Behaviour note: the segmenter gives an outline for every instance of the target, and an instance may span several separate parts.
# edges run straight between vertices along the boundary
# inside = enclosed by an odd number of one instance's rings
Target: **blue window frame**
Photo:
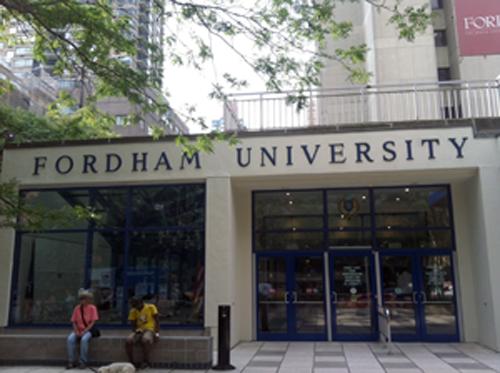
[[[133,295],[145,296],[148,301],[156,304],[160,313],[160,322],[167,327],[203,327],[204,284],[205,184],[183,184],[179,185],[22,190],[21,196],[28,204],[40,206],[53,211],[78,206],[89,208],[97,214],[95,219],[76,219],[63,226],[49,226],[37,232],[17,231],[10,315],[10,325],[67,325],[76,301],[76,293],[79,287],[89,287],[94,290],[95,300],[103,326],[125,326],[128,322],[128,299]]]
[[[253,251],[260,252],[286,250],[320,250],[356,248],[361,249],[454,249],[454,240],[450,188],[446,185],[431,185],[429,186],[410,186],[363,188],[353,188],[265,191],[254,191],[253,196]]]

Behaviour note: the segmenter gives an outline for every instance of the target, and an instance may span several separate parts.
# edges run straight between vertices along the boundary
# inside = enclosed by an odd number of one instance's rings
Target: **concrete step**
[[[67,361],[66,341],[67,335],[61,333],[49,334],[30,334],[8,333],[4,330],[0,335],[0,365],[65,365]],[[166,336],[162,335],[153,348],[151,355],[151,361],[155,367],[179,369],[207,369],[212,366],[213,352],[212,337],[199,335],[174,336],[170,335]],[[90,344],[89,359],[90,365],[103,365],[115,362],[127,362],[125,351],[125,336],[109,335],[105,330],[103,336],[93,339]],[[142,358],[141,346],[137,346],[134,351],[137,361]]]

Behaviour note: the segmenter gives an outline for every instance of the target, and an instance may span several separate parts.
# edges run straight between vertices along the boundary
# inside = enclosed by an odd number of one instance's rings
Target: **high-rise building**
[[[136,55],[117,54],[115,57],[132,67],[143,71],[147,71],[151,80],[161,86],[163,79],[163,62],[162,51],[164,20],[163,16],[155,9],[155,0],[113,0],[111,4],[114,14],[128,18],[130,26],[129,37],[136,41]],[[0,60],[19,78],[29,79],[32,74],[44,79],[55,79],[58,83],[58,89],[69,92],[80,102],[93,91],[93,80],[91,75],[81,76],[68,75],[60,76],[54,76],[52,71],[56,61],[55,57],[48,53],[44,64],[34,60],[33,50],[34,38],[32,31],[24,24],[14,22],[8,31],[24,42],[13,46],[0,42]],[[147,135],[153,126],[162,126],[167,134],[186,133],[190,130],[176,115],[176,120],[172,121],[171,115],[163,117],[152,113],[144,115],[143,119],[136,125],[125,125],[124,117],[139,112],[140,108],[130,103],[124,97],[111,97],[98,101],[98,107],[104,112],[116,117],[116,131],[122,135],[127,136]],[[151,93],[159,100],[165,100],[164,95],[159,91]]]
[[[372,75],[369,85],[378,85],[414,83],[426,83],[440,81],[461,80],[465,81],[480,80],[494,80],[500,73],[500,50],[488,49],[479,35],[500,30],[497,17],[488,13],[488,9],[480,6],[485,0],[475,2],[472,10],[466,0],[431,0],[428,7],[433,11],[432,25],[422,34],[418,34],[414,42],[410,42],[400,39],[394,25],[389,25],[390,13],[384,10],[378,11],[368,2],[343,2],[338,5],[335,15],[339,21],[353,21],[353,32],[347,40],[331,40],[327,46],[327,51],[331,52],[338,48],[348,47],[357,44],[366,44],[369,50],[365,66]],[[326,61],[327,65],[322,74],[322,86],[326,88],[343,87],[350,84],[347,70],[334,61]],[[483,45],[484,50],[470,53],[466,44],[462,44],[459,37],[464,31],[471,37],[477,27],[476,44]],[[400,7],[425,5],[425,0],[404,0]],[[492,17],[491,31],[488,31],[487,17]],[[475,18],[481,24],[473,24]],[[465,25],[469,30],[462,30]]]

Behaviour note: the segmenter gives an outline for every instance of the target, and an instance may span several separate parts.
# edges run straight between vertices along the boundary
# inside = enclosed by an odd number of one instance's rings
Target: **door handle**
[[[427,297],[425,291],[421,291],[420,294],[421,294],[421,298],[423,303],[427,303]]]
[[[334,291],[332,291],[331,294],[332,298],[331,302],[333,303],[331,304],[337,304],[338,300],[338,297],[336,292]]]
[[[290,303],[289,302],[288,292],[284,292],[284,303],[286,304]]]
[[[296,291],[294,291],[292,292],[293,298],[292,303],[295,304],[298,302],[298,296]]]
[[[412,300],[414,304],[418,304],[417,296],[417,292],[412,292]]]

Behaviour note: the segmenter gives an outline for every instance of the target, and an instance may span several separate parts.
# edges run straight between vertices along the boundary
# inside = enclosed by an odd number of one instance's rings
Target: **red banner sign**
[[[500,54],[500,0],[455,0],[456,8],[456,17],[460,54],[462,56],[485,55]]]

